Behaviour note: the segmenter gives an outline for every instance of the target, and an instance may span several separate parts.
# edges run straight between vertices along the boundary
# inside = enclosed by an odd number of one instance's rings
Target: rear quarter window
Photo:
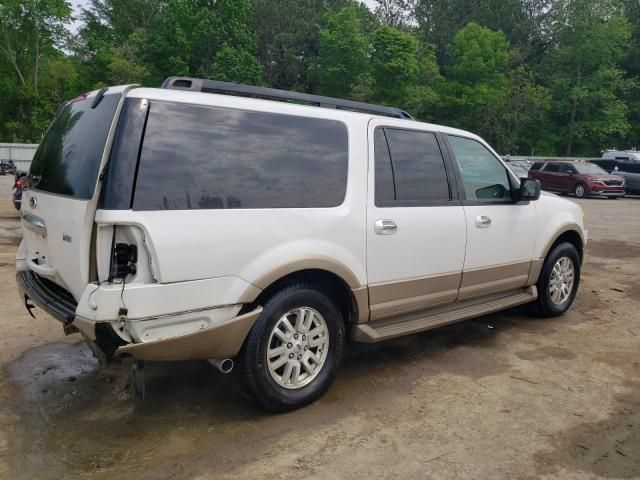
[[[134,210],[201,209],[245,208],[250,209],[335,207],[343,202],[346,192],[348,164],[348,137],[346,125],[338,121],[269,113],[156,102],[152,102],[142,147],[133,204]]]
[[[544,164],[543,162],[536,162],[531,166],[530,170],[534,171],[541,170]]]

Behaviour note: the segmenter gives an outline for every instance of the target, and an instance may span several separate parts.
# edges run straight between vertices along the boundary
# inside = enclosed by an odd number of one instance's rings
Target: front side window
[[[444,159],[435,135],[428,132],[378,127],[375,132],[374,138],[375,160],[375,200],[376,206],[425,206],[436,202],[447,201],[451,199]]]
[[[448,138],[460,171],[461,177],[465,192],[466,200],[470,201],[491,202],[499,203],[512,201],[511,187],[507,171],[503,165],[486,147],[476,140],[450,135]]]
[[[343,202],[346,192],[348,161],[348,136],[346,126],[338,121],[222,108],[152,102],[141,153],[133,206],[135,210],[261,208],[308,208],[335,207]]]
[[[560,167],[560,172],[563,173],[573,174],[576,173],[576,169],[572,166],[568,164],[561,164]]]

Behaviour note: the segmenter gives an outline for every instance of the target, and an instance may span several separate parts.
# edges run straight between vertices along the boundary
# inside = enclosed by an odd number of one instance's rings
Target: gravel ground
[[[126,365],[101,368],[77,336],[64,337],[59,324],[39,310],[35,320],[28,316],[15,290],[14,258],[19,238],[19,217],[10,202],[10,177],[0,177],[0,365],[0,478],[25,479],[98,478],[283,479],[406,478],[435,479],[640,478],[640,198],[580,200],[586,212],[590,237],[580,290],[573,308],[565,316],[551,320],[533,317],[520,308],[433,331],[375,345],[352,344],[336,383],[322,399],[307,408],[284,415],[267,415],[242,398],[231,376],[224,376],[203,362],[148,365],[146,399],[140,402],[123,393],[128,371]]]

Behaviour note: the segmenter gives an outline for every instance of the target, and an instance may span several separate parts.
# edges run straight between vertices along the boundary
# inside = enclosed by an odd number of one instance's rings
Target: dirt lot
[[[27,316],[14,285],[14,257],[19,238],[19,218],[9,201],[9,177],[0,177],[0,411],[0,479],[99,478],[190,478],[199,479],[274,478],[304,479],[411,478],[429,479],[640,478],[640,198],[580,201],[586,212],[590,237],[582,283],[575,305],[566,316],[550,320],[533,317],[521,310],[509,311],[427,333],[372,346],[353,344],[335,384],[319,402],[293,413],[273,416],[263,413],[241,397],[231,376],[224,376],[205,363],[157,364],[147,368],[147,399],[142,403],[122,394],[128,371],[123,367],[100,368],[77,336],[64,337],[59,324],[39,311],[35,320]]]

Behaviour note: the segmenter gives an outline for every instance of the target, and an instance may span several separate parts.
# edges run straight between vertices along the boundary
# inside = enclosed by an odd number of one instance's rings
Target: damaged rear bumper
[[[237,355],[254,323],[262,311],[262,307],[258,307],[253,311],[233,318],[220,324],[204,328],[196,332],[180,336],[140,343],[124,345],[117,349],[116,355],[130,355],[138,360],[155,361],[199,360],[210,359],[221,359],[232,358]]]

